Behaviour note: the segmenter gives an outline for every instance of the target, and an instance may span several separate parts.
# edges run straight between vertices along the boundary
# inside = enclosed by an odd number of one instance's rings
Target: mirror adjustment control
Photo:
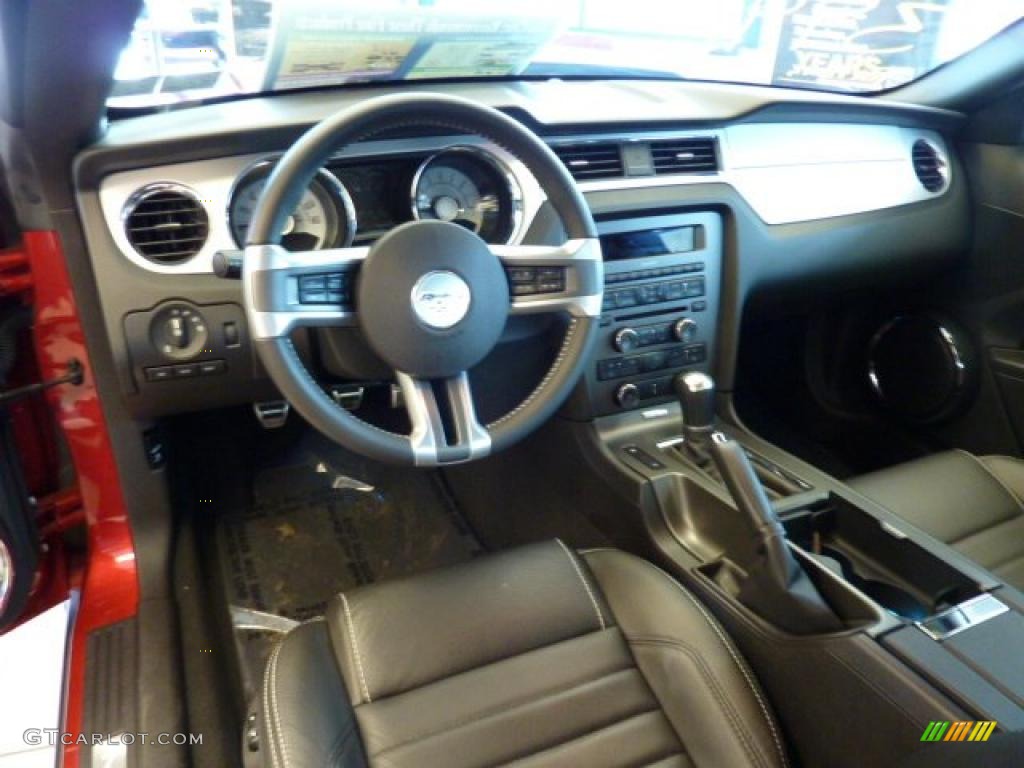
[[[684,343],[691,343],[696,337],[698,326],[696,322],[690,318],[685,317],[679,319],[673,324],[672,329],[673,335],[677,341]]]
[[[634,384],[630,383],[623,383],[615,390],[615,400],[616,404],[625,409],[633,408],[639,405],[640,401],[640,395],[638,387]]]
[[[624,353],[631,352],[641,345],[641,336],[634,328],[626,327],[618,330],[613,337],[613,345],[617,351]]]

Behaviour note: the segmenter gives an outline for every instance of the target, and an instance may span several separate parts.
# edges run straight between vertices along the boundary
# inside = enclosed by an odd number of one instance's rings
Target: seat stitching
[[[347,598],[344,593],[340,593],[340,596],[346,618],[346,623],[356,665],[361,684],[362,691],[367,704],[372,702],[359,648],[354,627],[354,623]]]
[[[271,753],[272,763],[275,768],[278,764],[277,755],[274,749],[275,745],[279,747],[284,768],[288,768],[289,762],[286,743],[280,717],[280,712],[277,702],[277,678],[278,660],[284,645],[291,633],[306,625],[326,621],[322,616],[302,623],[290,631],[275,647],[267,666],[264,681],[264,706],[269,712],[273,721],[270,725]],[[275,726],[277,732],[275,736]]]
[[[682,641],[672,638],[652,636],[644,636],[626,637],[632,646],[655,646],[666,647],[683,653],[692,660],[741,741],[745,750],[753,763],[760,765],[765,765],[761,755],[754,747],[751,735],[743,725],[742,718],[723,691],[723,687],[698,651]]]
[[[265,677],[264,686],[265,705],[271,716],[269,734],[271,743],[270,748],[273,766],[276,768],[279,764],[278,757],[278,751],[280,751],[283,764],[287,768],[287,758],[285,754],[285,748],[279,710],[277,706],[276,687],[276,675],[278,660],[283,646],[287,638],[283,638],[275,648],[271,657]]]
[[[532,752],[516,756],[509,761],[496,764],[502,766],[512,766],[547,752],[562,748],[573,743],[590,737],[603,731],[620,726],[626,723],[651,714],[661,714],[664,718],[664,714],[659,705],[651,709],[638,712],[629,716],[571,737],[563,741],[539,748]]]
[[[698,610],[713,630],[739,669],[755,697],[770,730],[782,765],[788,765],[782,745],[781,739],[769,711],[747,666],[715,619],[708,612],[702,604],[687,590],[668,574],[650,562],[640,559],[642,563],[661,575],[680,591]]]
[[[504,706],[493,707],[476,712],[472,717],[453,723],[447,727],[391,745],[374,754],[375,759],[411,745],[429,741],[439,736],[451,734],[466,727],[500,715],[504,715],[542,702],[549,699],[598,683],[626,672],[633,672],[643,677],[636,667],[631,664],[625,667],[589,680],[585,680],[556,690],[546,691],[535,697],[524,698]]]
[[[556,539],[568,558],[583,585],[598,618],[601,630],[607,629],[604,617],[594,593],[581,568],[578,561],[561,539]]]
[[[1024,502],[981,458],[961,449],[957,449],[957,452],[968,457],[976,463],[996,482],[1007,492],[1014,501],[1018,508],[1018,512],[1024,512]]]
[[[605,632],[618,632],[617,626],[610,626],[603,630],[596,628],[588,628],[585,632],[543,645],[528,648],[520,652],[515,652],[508,656],[503,656],[438,678],[434,678],[415,684],[410,687],[383,695],[379,694],[375,699],[377,703],[390,700],[461,676],[470,675],[490,666],[521,658],[528,655],[545,651],[560,645],[567,644]]]

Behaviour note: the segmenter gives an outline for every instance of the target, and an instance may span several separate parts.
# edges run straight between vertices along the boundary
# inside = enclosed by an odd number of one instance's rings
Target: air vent
[[[912,161],[914,170],[922,186],[930,192],[939,192],[946,184],[948,176],[948,167],[945,160],[934,146],[926,140],[919,139],[912,145]]]
[[[595,142],[591,143],[554,145],[552,149],[565,165],[576,180],[583,181],[622,177],[624,173],[619,143],[614,142]]]
[[[192,258],[201,250],[207,239],[208,231],[208,219],[205,209],[191,191],[175,185],[159,184],[142,188],[135,193],[126,205],[124,219],[125,232],[129,242],[139,255],[157,264],[170,265],[181,263]]]
[[[715,172],[719,169],[716,140],[712,138],[682,138],[659,141],[655,141],[650,144],[654,169],[656,174],[678,174]]]

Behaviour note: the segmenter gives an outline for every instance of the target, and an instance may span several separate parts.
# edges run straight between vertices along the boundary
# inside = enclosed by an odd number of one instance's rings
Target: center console
[[[599,219],[598,223],[605,268],[605,292],[598,349],[586,373],[585,382],[593,415],[605,415],[673,400],[672,381],[675,374],[683,370],[708,371],[714,358],[722,263],[722,219],[713,211]]]
[[[747,432],[737,421],[727,395],[713,406],[714,382],[692,370],[673,381],[679,402],[657,409],[617,412],[598,420],[597,433],[605,459],[640,481],[645,529],[664,565],[715,612],[753,664],[791,738],[801,764],[838,766],[887,765],[916,750],[929,722],[986,723],[994,734],[1024,730],[1024,670],[1017,650],[1024,641],[1024,595],[837,480]],[[824,738],[799,726],[811,719],[873,732],[873,740]]]

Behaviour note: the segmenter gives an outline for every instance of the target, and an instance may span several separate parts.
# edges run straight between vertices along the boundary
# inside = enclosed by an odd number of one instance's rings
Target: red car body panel
[[[59,238],[51,231],[25,231],[22,246],[27,259],[33,293],[34,341],[40,375],[44,380],[64,375],[68,361],[75,358],[83,365],[84,381],[80,386],[62,385],[47,392],[50,407],[67,442],[76,473],[81,513],[75,509],[74,490],[50,499],[51,524],[60,529],[62,520],[74,520],[82,513],[87,527],[88,559],[76,573],[63,562],[57,576],[45,564],[40,569],[51,581],[48,589],[38,591],[34,599],[41,610],[48,597],[55,602],[67,596],[59,593],[62,572],[66,586],[80,586],[80,600],[74,624],[70,651],[65,704],[64,732],[80,734],[82,724],[87,637],[90,632],[136,615],[139,597],[134,547],[126,507],[111,441],[93,377],[93,370]],[[64,768],[77,768],[80,759],[76,745],[63,748]],[[50,556],[60,560],[64,553],[51,550]]]

